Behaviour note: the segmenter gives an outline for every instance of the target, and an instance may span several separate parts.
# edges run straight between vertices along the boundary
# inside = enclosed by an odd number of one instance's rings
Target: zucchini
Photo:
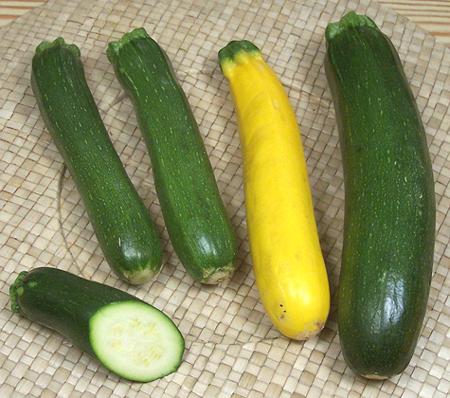
[[[134,104],[142,134],[147,145],[151,160],[156,188],[165,222],[174,248],[184,266],[193,278],[205,284],[215,284],[230,278],[235,268],[235,259],[237,252],[236,239],[219,193],[211,166],[195,120],[184,93],[176,78],[167,56],[155,41],[150,38],[144,29],[140,28],[124,35],[119,41],[110,43],[107,52],[108,58],[114,67],[116,75]]]
[[[147,281],[155,276],[161,268],[162,252],[156,230],[147,210],[131,182],[111,142],[86,82],[78,48],[74,45],[66,44],[61,37],[52,42],[43,42],[37,48],[32,63],[32,88],[44,121],[76,184],[103,252],[109,264],[119,277],[132,284],[139,284]]]
[[[339,131],[345,178],[345,204],[344,243],[338,295],[338,324],[343,354],[349,366],[357,373],[367,378],[384,379],[403,371],[412,357],[421,328],[426,309],[432,271],[435,234],[435,201],[432,169],[424,129],[414,98],[403,71],[400,59],[391,42],[369,17],[351,12],[336,23],[329,24],[326,30],[327,49],[325,67],[334,102]]]
[[[40,267],[28,272],[21,272],[10,288],[11,307],[13,311],[60,333],[81,349],[95,358],[105,367],[122,378],[134,381],[147,382],[157,379],[176,371],[182,360],[185,345],[183,337],[173,322],[163,313],[154,307],[122,291],[97,282],[89,281],[64,271],[47,267]]]
[[[303,340],[315,335],[323,328],[329,312],[330,298],[327,274],[320,246],[300,133],[294,112],[279,80],[264,60],[259,49],[248,41],[232,41],[218,53],[221,70],[229,81],[237,112],[244,163],[244,184],[248,231],[254,272],[261,299],[267,313],[278,330],[290,338]]]

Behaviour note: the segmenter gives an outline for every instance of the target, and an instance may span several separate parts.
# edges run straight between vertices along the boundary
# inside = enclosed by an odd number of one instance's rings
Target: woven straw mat
[[[0,30],[0,232],[0,397],[214,397],[393,397],[446,397],[450,387],[449,231],[450,179],[450,52],[406,19],[367,1],[228,1],[164,2],[56,0],[36,9]],[[410,365],[402,374],[384,382],[370,382],[355,376],[346,365],[340,351],[334,303],[326,327],[319,336],[305,342],[288,341],[273,328],[260,303],[252,272],[246,230],[241,157],[235,116],[228,85],[218,67],[217,51],[232,39],[249,39],[259,46],[285,86],[301,126],[320,237],[334,298],[338,280],[342,244],[344,185],[335,116],[323,66],[325,48],[324,30],[328,22],[338,20],[349,9],[371,16],[397,47],[424,121],[433,164],[437,199],[437,236],[432,284],[423,330]],[[227,286],[205,287],[193,282],[179,262],[168,239],[155,191],[148,157],[130,101],[122,97],[120,86],[104,53],[108,42],[139,26],[144,26],[168,53],[198,121],[222,196],[240,240],[238,270]],[[30,87],[30,64],[37,43],[60,36],[80,46],[87,79],[114,144],[132,180],[159,227],[165,251],[165,266],[155,282],[133,288],[118,280],[105,261],[78,194],[43,123]],[[18,272],[40,266],[56,267],[127,291],[165,311],[176,323],[187,340],[185,359],[177,372],[153,383],[132,383],[119,379],[56,333],[11,312],[8,291]]]

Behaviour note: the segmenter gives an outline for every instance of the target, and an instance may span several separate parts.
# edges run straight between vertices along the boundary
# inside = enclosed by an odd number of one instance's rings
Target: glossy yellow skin
[[[244,163],[244,175],[247,221],[255,278],[265,310],[278,330],[283,334],[293,339],[304,340],[316,334],[323,328],[329,312],[330,295],[327,275],[318,237],[302,144],[296,118],[283,87],[273,72],[263,59],[259,51],[250,52],[243,50],[222,61],[221,66],[224,74],[229,81],[237,112]]]

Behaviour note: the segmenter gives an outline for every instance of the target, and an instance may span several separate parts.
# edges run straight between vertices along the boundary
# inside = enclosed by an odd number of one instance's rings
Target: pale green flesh
[[[184,347],[184,339],[175,325],[168,317],[154,307],[138,301],[124,301],[110,304],[100,309],[90,320],[90,342],[94,352],[103,365],[118,375],[127,379],[135,381],[148,382],[165,376],[175,371],[181,363]]]

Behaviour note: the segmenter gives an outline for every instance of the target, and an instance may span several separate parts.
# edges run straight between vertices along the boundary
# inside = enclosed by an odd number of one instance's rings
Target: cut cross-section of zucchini
[[[127,379],[145,382],[155,380],[173,372],[177,369],[181,361],[184,349],[184,340],[177,328],[169,318],[155,308],[143,303],[135,301],[123,301],[110,304],[98,310],[96,314],[90,319],[90,342],[97,357],[107,368]]]

